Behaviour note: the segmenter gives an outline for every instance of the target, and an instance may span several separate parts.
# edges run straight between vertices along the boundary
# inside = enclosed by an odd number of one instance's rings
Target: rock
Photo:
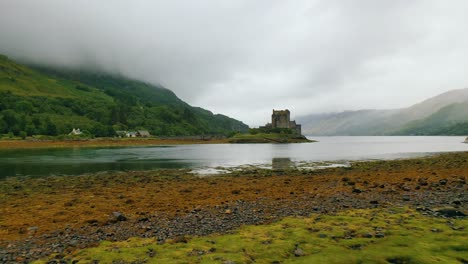
[[[294,251],[294,256],[297,257],[305,256],[305,252],[300,248],[296,248]]]
[[[33,227],[28,227],[27,229],[28,235],[32,236],[37,232],[39,228],[36,226],[31,226]]]
[[[113,212],[112,214],[114,218],[114,220],[119,221],[125,221],[127,220],[127,216],[126,218],[122,213],[118,212]]]
[[[439,182],[440,185],[446,185],[448,181],[446,180],[448,179],[441,179]]]
[[[362,249],[362,245],[360,244],[357,244],[349,246],[350,249],[354,250],[358,250]]]
[[[454,200],[452,203],[456,205],[461,205],[461,201],[457,200]]]
[[[378,238],[384,238],[385,236],[385,234],[381,232],[379,232],[375,234],[375,237]]]
[[[402,188],[401,189],[404,191],[409,191],[412,189],[408,186],[404,185],[400,187]]]
[[[422,178],[418,179],[418,182],[420,186],[427,186],[428,184],[427,180],[425,178]]]
[[[402,198],[403,201],[410,201],[410,196],[408,195],[403,195]]]
[[[74,239],[72,240],[67,244],[72,247],[76,247],[78,244],[79,243],[78,240]]]
[[[458,210],[453,208],[445,208],[443,209],[435,210],[436,214],[441,216],[450,217],[463,217],[467,215],[461,211]]]
[[[370,204],[378,204],[380,203],[376,200],[372,200],[371,199]]]
[[[232,214],[232,210],[231,209],[227,209],[226,211],[225,209],[225,214]]]
[[[354,193],[362,193],[362,190],[357,188],[355,188],[351,191]]]
[[[370,233],[365,233],[367,234],[363,234],[362,237],[365,238],[371,238],[374,236]]]

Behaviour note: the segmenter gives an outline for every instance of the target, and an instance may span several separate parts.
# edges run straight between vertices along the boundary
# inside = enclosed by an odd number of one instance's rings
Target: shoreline
[[[122,241],[132,237],[154,237],[162,242],[182,236],[199,236],[217,233],[223,234],[247,224],[268,224],[290,216],[307,216],[314,213],[331,214],[350,209],[374,209],[404,206],[412,208],[426,208],[428,212],[435,212],[439,208],[448,208],[467,213],[468,205],[464,202],[467,198],[468,152],[455,152],[420,158],[384,161],[358,162],[349,167],[305,171],[297,170],[268,170],[253,168],[221,176],[199,177],[189,174],[188,170],[174,170],[111,172],[70,177],[10,178],[0,182],[0,226],[0,251],[13,259],[31,260],[50,256],[53,252],[67,254],[79,249],[95,246],[101,240]]]
[[[294,143],[311,143],[317,141],[311,140],[291,140],[287,142],[276,142],[267,140],[263,142],[258,141],[244,142],[237,142],[229,138],[219,139],[194,139],[190,138],[184,139],[178,138],[174,139],[162,138],[145,138],[125,139],[103,138],[99,138],[97,139],[87,139],[65,140],[0,140],[0,150],[5,149],[24,149],[47,148],[62,148],[85,147],[113,147],[148,146],[175,145],[206,144],[227,144],[260,143],[273,143],[277,144]]]
[[[229,143],[227,139],[209,139],[205,140],[197,139],[163,139],[153,138],[121,139],[100,138],[96,139],[89,139],[67,140],[0,140],[0,149],[17,149],[40,148],[58,148],[81,147],[103,147],[148,146],[173,145],[200,144],[225,144]]]

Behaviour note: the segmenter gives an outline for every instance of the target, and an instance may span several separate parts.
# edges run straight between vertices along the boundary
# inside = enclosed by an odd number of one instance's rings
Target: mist
[[[448,2],[432,0],[408,1],[379,1],[367,0],[345,1],[334,0],[312,1],[237,0],[233,1],[134,1],[2,0],[0,4],[0,53],[22,62],[61,67],[99,70],[162,85],[171,90],[188,103],[236,118],[252,126],[262,125],[268,120],[272,109],[289,108],[293,116],[324,112],[363,109],[381,109],[405,107],[445,91],[467,87],[468,35],[467,1],[455,0]]]

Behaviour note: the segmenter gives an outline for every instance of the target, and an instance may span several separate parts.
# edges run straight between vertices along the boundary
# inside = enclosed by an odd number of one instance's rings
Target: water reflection
[[[283,171],[292,168],[294,164],[291,160],[290,158],[273,158],[272,161],[272,169],[278,171]]]

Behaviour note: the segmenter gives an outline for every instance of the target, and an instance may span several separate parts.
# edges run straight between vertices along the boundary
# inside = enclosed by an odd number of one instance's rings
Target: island
[[[248,133],[240,133],[236,134],[229,139],[229,143],[299,143],[316,142],[306,138],[306,137],[302,135],[301,129],[301,125],[296,123],[294,120],[290,121],[290,112],[288,109],[284,110],[273,110],[271,118],[271,123],[268,123],[264,126],[257,128],[249,129]]]

